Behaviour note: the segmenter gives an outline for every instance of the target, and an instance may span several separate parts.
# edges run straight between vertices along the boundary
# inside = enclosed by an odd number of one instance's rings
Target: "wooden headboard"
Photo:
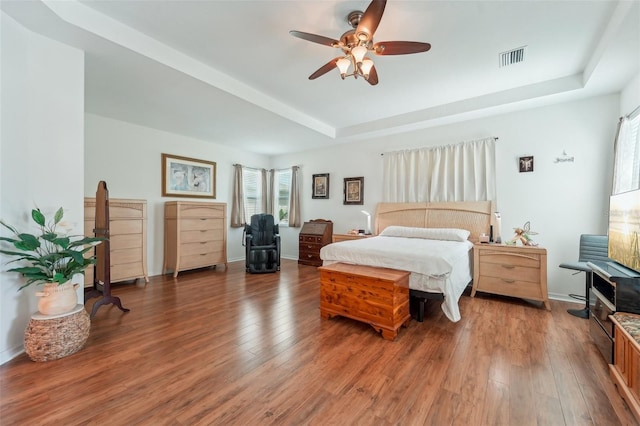
[[[441,202],[419,203],[379,203],[376,208],[374,231],[376,236],[388,226],[392,225],[427,228],[456,228],[465,229],[470,231],[469,241],[477,242],[480,234],[484,233],[488,235],[491,223],[492,207],[491,201],[475,201],[473,202]]]

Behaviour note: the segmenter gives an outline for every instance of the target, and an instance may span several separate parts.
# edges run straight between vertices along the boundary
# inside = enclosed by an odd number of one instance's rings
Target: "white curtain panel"
[[[496,138],[491,137],[452,145],[425,148],[384,153],[383,182],[383,201],[388,202],[416,202],[496,200],[495,155]]]

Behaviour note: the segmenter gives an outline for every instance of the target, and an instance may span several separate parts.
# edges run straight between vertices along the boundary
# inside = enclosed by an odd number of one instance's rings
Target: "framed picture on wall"
[[[525,156],[519,158],[519,171],[520,173],[527,172],[533,172],[534,168],[534,157],[532,156]]]
[[[344,198],[343,205],[363,205],[364,203],[363,197],[364,193],[364,177],[353,177],[349,178],[344,178],[344,184],[343,188]]]
[[[312,199],[329,199],[329,173],[324,174],[313,174],[312,185],[313,183],[312,194]]]
[[[173,155],[162,153],[162,196],[185,197],[216,198],[216,163],[214,162]]]

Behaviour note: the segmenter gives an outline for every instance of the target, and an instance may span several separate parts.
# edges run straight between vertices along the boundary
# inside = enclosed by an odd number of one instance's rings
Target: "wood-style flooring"
[[[255,276],[244,272],[244,262],[230,263],[228,272],[221,268],[151,278],[149,284],[115,285],[113,291],[131,311],[125,314],[112,306],[101,306],[92,322],[88,343],[80,352],[58,360],[41,363],[32,362],[25,353],[0,366],[0,425],[467,425],[627,425],[636,423],[610,380],[606,363],[590,340],[587,321],[567,314],[566,309],[580,306],[551,300],[552,312],[525,301],[481,294],[471,299],[466,292],[460,300],[462,320],[455,324],[446,319],[436,301],[429,308],[424,323],[413,321],[392,341],[383,340],[371,326],[343,318],[321,320],[319,310],[319,278],[316,268],[283,259],[282,272]]]

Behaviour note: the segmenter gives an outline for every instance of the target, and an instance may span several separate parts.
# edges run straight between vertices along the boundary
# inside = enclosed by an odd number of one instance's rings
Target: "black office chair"
[[[246,247],[246,271],[250,273],[262,273],[275,272],[280,270],[280,243],[279,226],[274,223],[274,217],[269,214],[256,214],[251,217],[251,223],[245,225],[243,245]]]
[[[592,283],[592,270],[587,264],[587,262],[594,261],[609,261],[608,252],[608,236],[604,235],[582,234],[580,237],[579,258],[578,262],[562,263],[559,267],[579,271],[575,273],[585,272],[585,308],[581,309],[567,309],[568,313],[581,318],[589,318],[589,293]]]

